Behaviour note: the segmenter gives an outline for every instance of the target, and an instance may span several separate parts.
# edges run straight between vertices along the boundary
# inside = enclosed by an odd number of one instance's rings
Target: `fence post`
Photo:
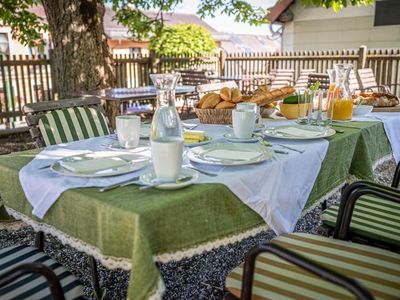
[[[227,55],[227,53],[223,50],[221,50],[220,53],[219,60],[219,64],[220,74],[222,77],[225,73],[225,63]]]
[[[54,51],[53,49],[49,49],[49,57],[50,73],[50,77],[52,88],[52,95],[53,99],[51,100],[58,100],[57,86],[56,71],[54,56]]]
[[[149,53],[150,63],[150,69],[151,73],[158,73],[158,65],[160,62],[160,58],[156,56],[155,52],[151,50]]]
[[[367,55],[368,49],[367,51],[367,46],[363,45],[361,45],[359,49],[357,64],[357,69],[361,69],[365,68],[366,64]]]

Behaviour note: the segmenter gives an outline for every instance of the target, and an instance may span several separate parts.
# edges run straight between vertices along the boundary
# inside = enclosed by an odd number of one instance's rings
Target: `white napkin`
[[[275,130],[279,133],[281,133],[293,136],[300,137],[316,137],[321,136],[322,133],[320,132],[308,130],[301,129],[296,127],[286,127],[288,128],[283,128]]]
[[[210,158],[222,159],[235,160],[251,160],[256,158],[260,156],[260,152],[241,151],[222,149],[215,149],[217,150],[212,150],[208,152],[204,155],[205,158],[209,157]]]
[[[115,168],[121,167],[127,165],[128,162],[120,157],[116,156],[114,157],[102,157],[91,159],[84,159],[80,160],[78,159],[71,161],[61,161],[59,162],[62,167],[72,172],[77,173],[95,173],[99,171]]]

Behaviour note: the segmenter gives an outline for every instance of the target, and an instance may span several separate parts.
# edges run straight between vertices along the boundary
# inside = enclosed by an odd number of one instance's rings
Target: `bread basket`
[[[198,105],[195,105],[195,112],[200,122],[200,123],[209,124],[232,124],[232,109],[201,109],[196,106]]]

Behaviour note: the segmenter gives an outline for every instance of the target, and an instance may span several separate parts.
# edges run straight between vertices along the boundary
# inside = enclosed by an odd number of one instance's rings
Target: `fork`
[[[137,182],[138,181],[140,177],[138,175],[137,177],[131,178],[120,182],[103,187],[99,189],[99,192],[103,192],[108,191],[121,186],[125,186],[129,183]]]

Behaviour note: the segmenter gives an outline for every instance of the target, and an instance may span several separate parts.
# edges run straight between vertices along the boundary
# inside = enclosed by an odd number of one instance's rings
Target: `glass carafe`
[[[150,76],[157,91],[157,107],[152,119],[150,138],[153,164],[156,177],[159,181],[168,182],[176,181],[180,173],[182,164],[183,144],[183,131],[179,115],[175,106],[175,88],[180,76],[179,72],[175,74],[151,74]]]
[[[349,76],[352,69],[352,64],[334,64],[334,72],[336,77],[336,81],[335,86],[333,92],[334,103],[333,108],[333,120],[352,120],[352,115],[353,107],[352,94],[349,85]]]

